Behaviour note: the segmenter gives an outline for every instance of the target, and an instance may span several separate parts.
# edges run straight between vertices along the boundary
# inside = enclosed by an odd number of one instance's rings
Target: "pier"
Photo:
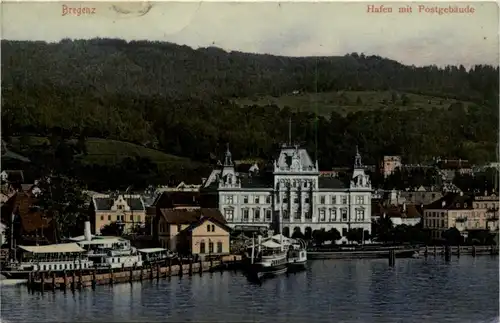
[[[123,268],[119,270],[95,270],[63,272],[62,276],[55,273],[33,273],[28,280],[27,284],[29,290],[42,292],[47,291],[64,290],[68,289],[77,290],[90,287],[94,288],[99,285],[113,285],[119,283],[123,283],[164,278],[187,275],[200,274],[208,271],[212,272],[218,270],[223,271],[226,269],[235,268],[241,263],[241,256],[233,255],[223,257],[219,260],[201,261],[195,262],[191,260],[184,263],[180,260],[175,266],[172,262],[137,268]]]
[[[420,248],[420,254],[425,256],[432,255],[432,256],[439,255],[458,255],[456,256],[465,255],[470,255],[474,256],[485,255],[499,255],[499,246],[426,246]]]

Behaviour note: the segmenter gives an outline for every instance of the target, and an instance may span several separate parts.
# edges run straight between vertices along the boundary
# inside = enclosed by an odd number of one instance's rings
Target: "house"
[[[499,225],[498,219],[499,199],[495,194],[488,195],[486,191],[484,195],[467,195],[462,192],[458,193],[449,193],[433,203],[425,207],[423,218],[423,228],[429,230],[433,238],[438,239],[442,237],[442,233],[448,229],[454,227],[458,229],[464,237],[468,237],[468,232],[472,230],[483,230],[498,231]]]
[[[408,204],[404,203],[400,205],[377,203],[372,208],[373,211],[372,218],[376,219],[388,217],[391,221],[394,226],[403,225],[412,226],[416,225],[420,223],[422,217],[416,206],[412,204]]]
[[[216,207],[220,210],[230,227],[237,230],[253,229],[252,231],[282,228],[284,236],[290,236],[292,232],[299,231],[307,236],[315,230],[335,228],[346,235],[349,229],[359,228],[371,233],[371,197],[372,189],[370,179],[366,172],[366,168],[361,161],[361,155],[356,151],[350,180],[347,184],[336,178],[321,176],[317,161],[312,159],[306,149],[302,148],[297,145],[285,144],[279,150],[273,163],[264,169],[246,174],[237,172],[229,148],[226,151],[223,164],[213,170],[200,191],[204,195],[216,197]]]
[[[400,192],[400,196],[405,199],[407,203],[417,205],[426,205],[430,204],[435,201],[440,199],[443,195],[441,191],[437,188],[433,187],[427,187],[421,186],[415,189],[403,191]]]
[[[157,234],[158,240],[161,246],[176,252],[201,254],[208,253],[218,253],[217,251],[222,250],[221,253],[229,252],[229,234],[230,230],[224,218],[219,210],[206,208],[190,209],[160,209],[158,223],[158,230]]]
[[[384,156],[383,159],[380,164],[380,170],[384,177],[387,177],[395,172],[395,170],[402,167],[402,161],[401,156]]]
[[[146,210],[140,195],[126,194],[95,194],[91,196],[90,211],[90,221],[92,225],[92,232],[99,235],[104,226],[109,225],[114,222],[123,225],[124,234],[130,232],[137,226],[145,226],[147,221],[146,216]]]

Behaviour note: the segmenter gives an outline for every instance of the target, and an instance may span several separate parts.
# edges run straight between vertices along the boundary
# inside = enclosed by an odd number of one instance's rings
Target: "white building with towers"
[[[306,150],[296,145],[287,144],[282,146],[277,157],[268,166],[261,170],[256,166],[252,167],[248,173],[237,173],[229,147],[226,151],[224,161],[218,168],[214,169],[202,187],[202,193],[215,195],[218,207],[231,227],[238,229],[253,228],[266,228],[277,229],[281,224],[284,235],[290,236],[299,229],[307,237],[315,230],[336,228],[344,237],[349,229],[362,228],[367,233],[371,233],[371,199],[372,189],[369,177],[365,172],[360,153],[357,148],[350,183],[344,183],[336,178],[320,176],[317,160],[313,161]]]

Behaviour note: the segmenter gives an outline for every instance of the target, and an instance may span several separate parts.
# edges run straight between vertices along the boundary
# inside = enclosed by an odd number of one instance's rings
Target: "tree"
[[[393,241],[393,224],[391,220],[388,216],[382,216],[377,220],[372,221],[372,235],[382,242],[386,242]]]
[[[410,102],[410,101],[409,97],[405,94],[403,94],[401,98],[402,100],[402,104],[403,106],[407,106]]]
[[[293,239],[304,239],[304,234],[300,231],[294,231],[291,237]]]
[[[325,235],[325,238],[328,242],[328,240],[334,242],[338,240],[342,237],[340,233],[336,228],[333,228],[328,231],[327,231]]]
[[[44,212],[46,216],[52,219],[55,223],[55,233],[56,241],[60,241],[66,237],[82,234],[83,223],[88,219],[88,207],[89,197],[81,190],[81,184],[76,180],[60,175],[49,175],[36,182],[40,192],[36,197],[37,198],[36,205]]]
[[[312,233],[313,240],[314,240],[316,244],[321,245],[327,240],[325,229],[320,229],[322,230],[314,230]]]
[[[363,103],[360,97],[361,96],[357,96],[356,104],[358,105],[362,105]]]
[[[446,240],[447,243],[454,246],[463,244],[463,237],[458,229],[454,227],[448,229],[442,233],[442,238]]]
[[[111,223],[106,225],[101,229],[101,233],[102,235],[115,236],[119,236],[123,235],[124,229],[124,225],[121,223],[117,223],[115,220],[115,222],[111,222]]]

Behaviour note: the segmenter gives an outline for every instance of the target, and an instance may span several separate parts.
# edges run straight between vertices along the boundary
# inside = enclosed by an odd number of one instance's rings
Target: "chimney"
[[[460,196],[463,196],[463,191],[460,191],[459,195],[460,193]]]
[[[91,226],[89,221],[85,221],[84,228],[84,236],[86,241],[92,241]]]

